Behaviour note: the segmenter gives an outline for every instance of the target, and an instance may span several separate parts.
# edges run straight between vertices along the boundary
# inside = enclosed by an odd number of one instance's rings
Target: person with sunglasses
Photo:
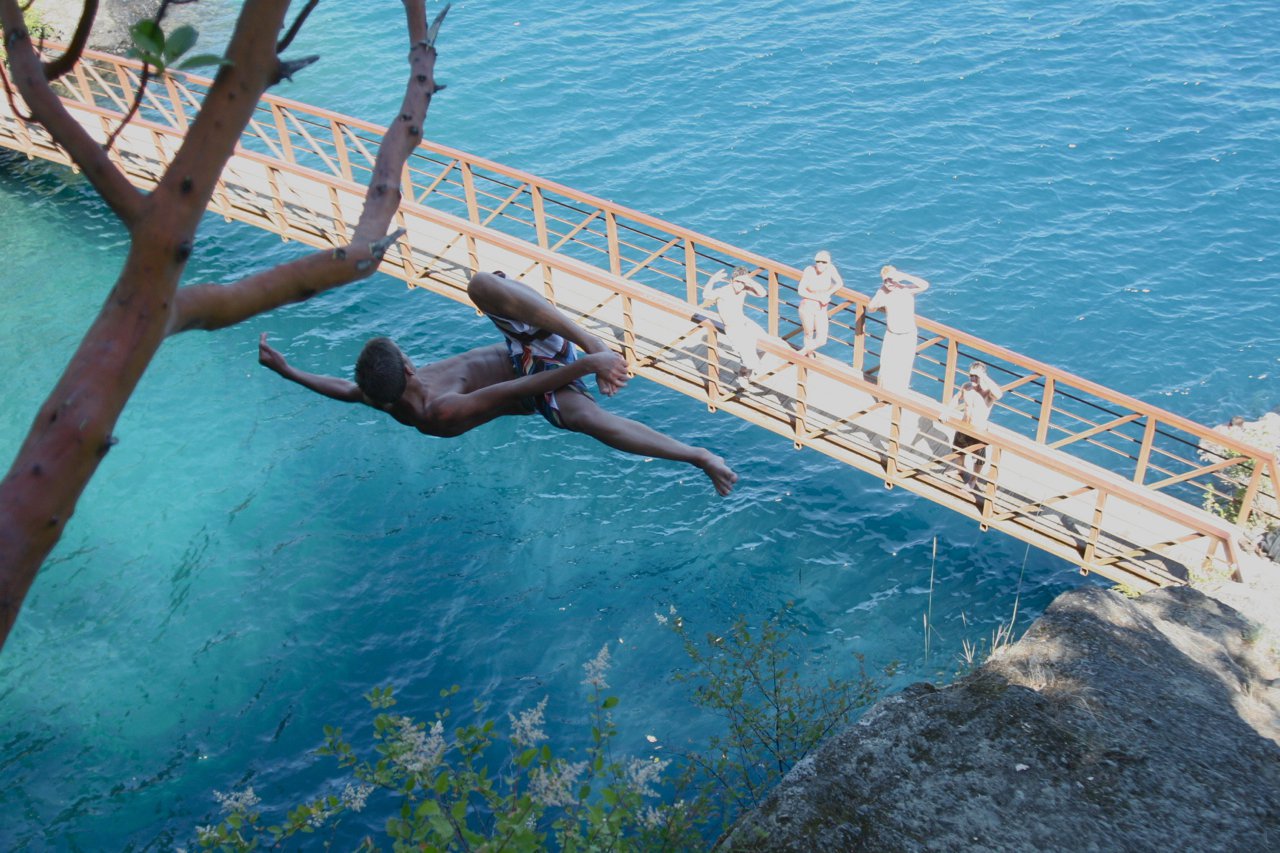
[[[804,337],[800,355],[815,358],[816,351],[827,342],[829,333],[829,320],[828,307],[831,299],[844,285],[843,279],[832,261],[829,251],[816,251],[813,263],[805,268],[798,285],[800,299],[799,312]]]

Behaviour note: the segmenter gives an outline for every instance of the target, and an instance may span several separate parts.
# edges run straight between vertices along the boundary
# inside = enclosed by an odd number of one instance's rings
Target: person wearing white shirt
[[[954,450],[961,454],[959,474],[967,486],[974,488],[986,464],[988,447],[985,441],[964,429],[968,425],[984,432],[988,427],[990,414],[995,404],[1003,395],[1001,387],[988,376],[987,369],[983,363],[975,361],[970,365],[968,379],[955,395],[949,408],[943,412],[943,421],[959,416],[962,422],[956,426],[952,444]]]
[[[828,342],[829,322],[828,306],[833,295],[845,285],[827,250],[816,251],[813,263],[805,268],[798,285],[798,292],[800,297],[799,314],[805,339],[799,355],[814,357],[817,350]]]
[[[744,372],[748,381],[756,381],[761,371],[761,357],[757,347],[757,341],[768,333],[755,321],[746,316],[745,307],[747,295],[765,296],[764,286],[752,277],[750,271],[744,267],[737,267],[728,281],[723,270],[719,270],[708,279],[703,291],[703,304],[714,304],[725,328],[725,336],[731,348],[742,363],[741,377]]]
[[[892,265],[886,265],[881,270],[882,285],[868,304],[868,311],[884,310],[886,317],[887,332],[883,342],[877,379],[879,386],[896,391],[907,391],[910,384],[917,343],[917,329],[915,317],[915,296],[929,289],[929,282],[919,277],[902,272]]]

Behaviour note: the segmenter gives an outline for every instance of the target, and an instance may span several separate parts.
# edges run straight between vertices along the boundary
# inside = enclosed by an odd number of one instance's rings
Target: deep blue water
[[[740,613],[757,622],[787,606],[813,672],[851,673],[854,653],[905,664],[894,684],[953,675],[962,641],[982,641],[1011,613],[1026,547],[922,501],[658,387],[635,382],[608,407],[724,453],[743,475],[738,492],[719,501],[696,471],[622,456],[528,418],[492,424],[454,441],[423,438],[373,413],[313,397],[256,366],[256,333],[265,329],[296,363],[319,372],[346,372],[365,337],[390,333],[425,358],[453,354],[492,334],[472,313],[382,277],[213,335],[185,335],[166,344],[123,415],[113,449],[40,577],[0,660],[0,846],[89,850],[180,846],[217,813],[210,791],[253,785],[268,807],[323,792],[333,766],[310,758],[325,723],[361,730],[368,688],[394,682],[407,712],[430,718],[442,687],[459,683],[458,709],[482,698],[499,716],[550,695],[551,730],[568,745],[582,744],[580,665],[610,641],[624,748],[642,751],[646,733],[675,744],[708,731],[669,677],[684,655],[655,617],[675,606],[698,632],[723,630]],[[1263,4],[971,2],[477,2],[462,0],[445,23],[438,77],[449,85],[427,119],[431,137],[795,264],[829,247],[850,285],[869,291],[886,261],[932,280],[920,312],[1209,424],[1280,404],[1280,19]],[[125,236],[82,183],[56,168],[0,157],[0,446],[7,461],[124,260]],[[378,122],[394,114],[403,77],[399,3],[322,4],[294,49],[324,58],[280,93]],[[210,217],[188,278],[227,281],[299,251],[275,238]],[[1080,579],[1064,563],[1030,552],[1020,593],[1020,625]],[[922,627],[936,540],[933,658],[925,662]],[[229,30],[224,1],[204,31],[209,47]]]

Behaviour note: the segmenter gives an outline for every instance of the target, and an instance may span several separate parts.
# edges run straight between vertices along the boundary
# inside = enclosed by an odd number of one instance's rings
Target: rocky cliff
[[[159,7],[159,0],[101,0],[89,43],[90,48],[121,54],[130,46],[129,28],[140,20],[153,17]],[[50,36],[61,41],[68,40],[75,29],[83,7],[83,0],[37,0],[34,9],[39,19],[50,31]],[[170,6],[165,18],[166,32],[183,23],[195,24],[204,10],[199,3]]]
[[[1255,850],[1280,849],[1280,685],[1274,648],[1263,640],[1263,629],[1217,601],[1189,588],[1162,589],[1135,600],[1096,587],[1061,595],[1023,637],[972,674],[943,689],[918,684],[881,703],[795,768],[758,811],[741,822],[728,842],[733,850]]]

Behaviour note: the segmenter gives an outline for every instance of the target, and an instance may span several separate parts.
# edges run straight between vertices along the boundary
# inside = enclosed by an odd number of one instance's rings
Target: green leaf
[[[196,68],[212,66],[223,67],[228,67],[232,65],[230,61],[213,54],[199,54],[190,57],[178,63],[177,68],[183,70],[190,70]]]
[[[618,706],[619,700],[617,696],[608,696],[602,704],[602,708],[606,710]]]
[[[444,816],[439,816],[430,818],[429,823],[431,828],[438,838],[444,840],[452,840],[453,836],[453,831],[451,826]]]
[[[173,30],[164,41],[163,47],[165,57],[171,61],[183,55],[194,46],[198,38],[198,34],[194,27],[187,25],[182,25]]]
[[[134,24],[130,30],[132,41],[141,53],[148,54],[157,58],[163,54],[165,38],[161,27],[153,20],[147,19]]]

